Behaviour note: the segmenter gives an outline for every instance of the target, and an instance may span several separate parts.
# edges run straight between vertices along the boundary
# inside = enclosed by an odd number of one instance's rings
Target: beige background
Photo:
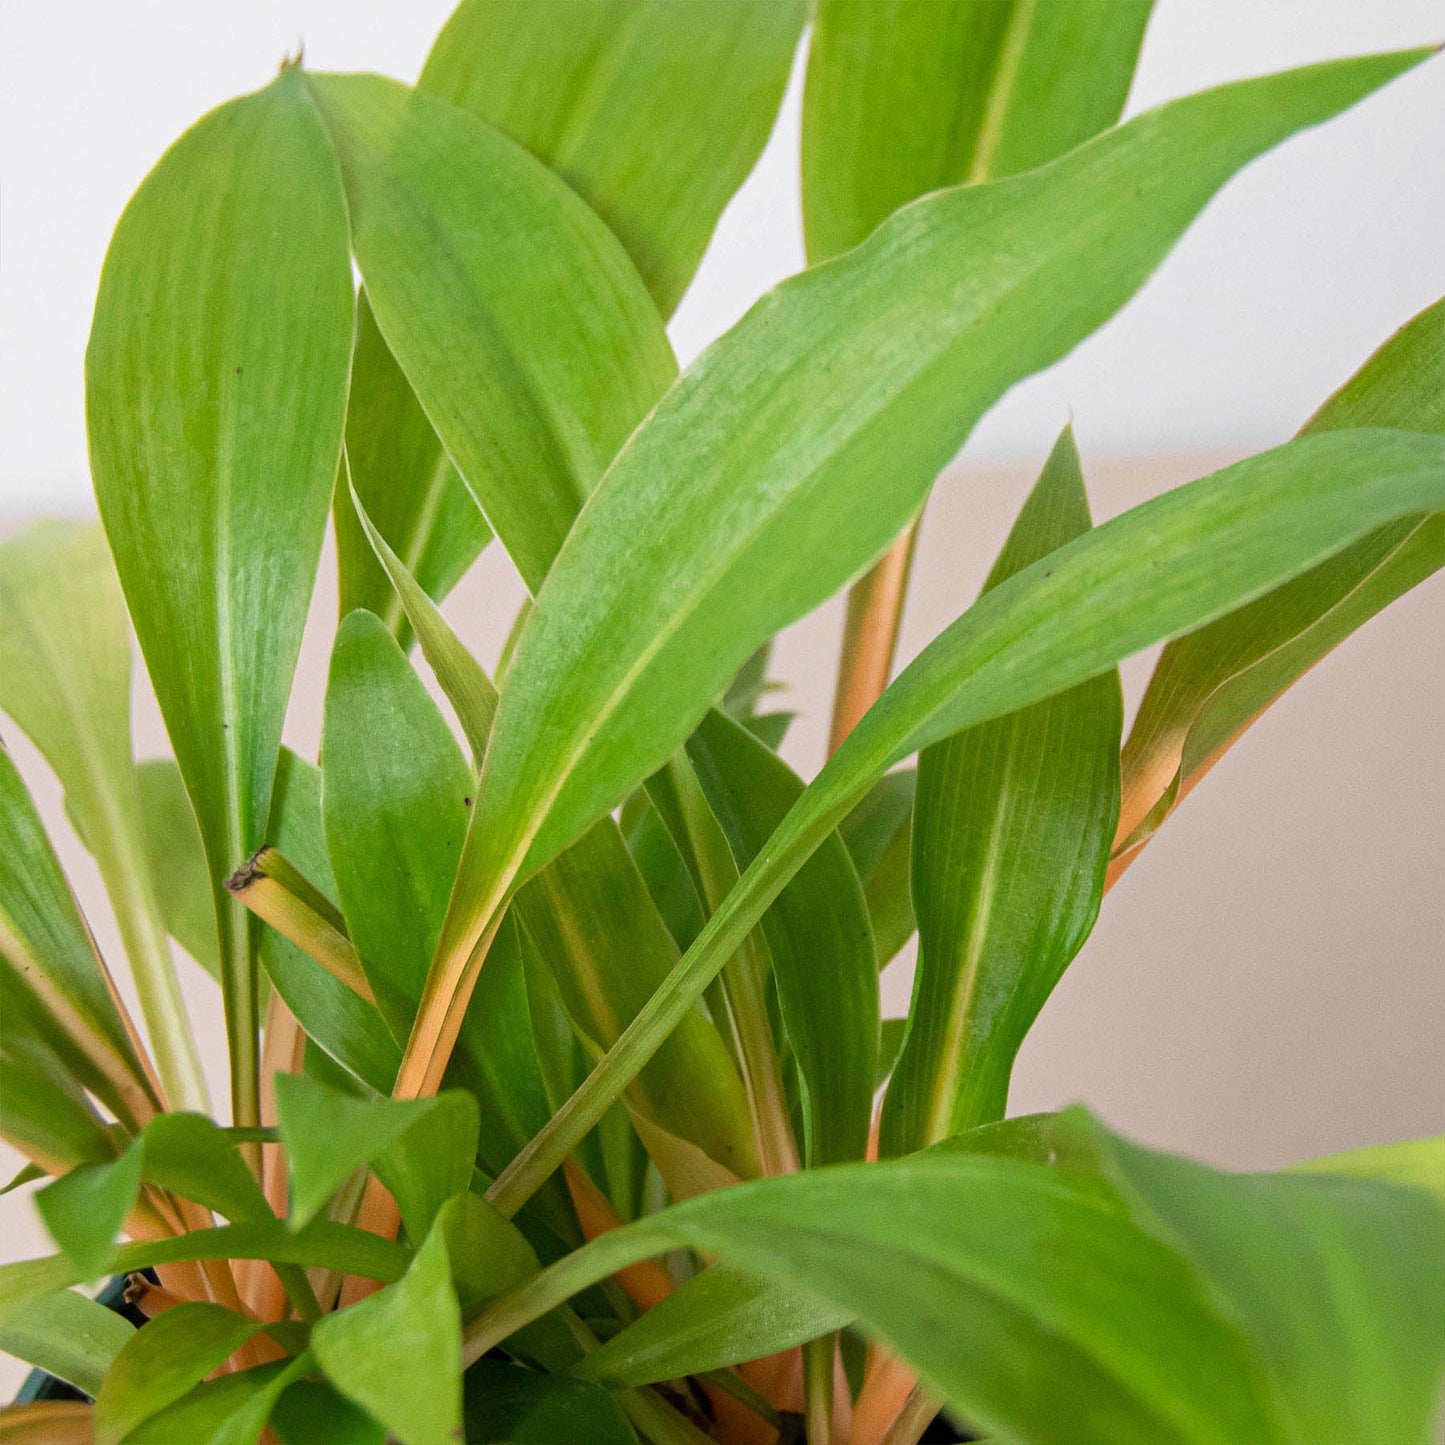
[[[1440,1065],[1445,1037],[1445,787],[1439,722],[1445,694],[1445,590],[1437,577],[1401,601],[1331,656],[1278,704],[1195,792],[1109,898],[1097,929],[1047,1007],[1019,1062],[1011,1103],[1017,1112],[1086,1100],[1116,1126],[1148,1142],[1237,1167],[1260,1167],[1343,1148],[1445,1129],[1445,1092]],[[925,522],[903,650],[913,653],[972,600],[1034,470],[961,467],[941,480]],[[775,670],[792,685],[781,702],[800,713],[785,750],[796,767],[812,772],[821,760],[841,612],[836,601],[782,635]],[[521,589],[501,553],[490,550],[447,606],[456,627],[487,662],[495,657]],[[335,589],[328,555],[306,642],[287,731],[294,745],[315,753]],[[1098,519],[1231,459],[1224,456],[1141,465],[1091,461],[1084,455]],[[68,831],[53,780],[27,742],[5,728],[111,958],[119,958],[93,866]],[[220,1013],[213,985],[184,957],[183,980],[199,1021],[216,1099],[225,1097]],[[46,1251],[26,1190],[0,1200],[0,1254],[9,1260]],[[145,756],[165,751],[153,699],[137,686],[137,748]],[[911,962],[905,958],[884,974],[887,1012],[906,1012]],[[1140,655],[1123,669],[1131,707],[1141,691],[1152,658]],[[24,1371],[0,1356],[0,1399]]]

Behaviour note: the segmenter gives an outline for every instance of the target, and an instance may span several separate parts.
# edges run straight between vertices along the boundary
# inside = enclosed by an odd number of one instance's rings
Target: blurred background
[[[1445,676],[1445,590],[1438,578],[1396,604],[1300,683],[1215,770],[1109,897],[1096,932],[1055,994],[1019,1061],[1011,1104],[1017,1113],[1085,1099],[1124,1132],[1230,1166],[1252,1167],[1445,1128],[1445,770],[1440,767]],[[1338,120],[1267,155],[1221,193],[1134,302],[1071,357],[1003,400],[940,483],[926,518],[902,643],[906,660],[972,600],[1016,509],[1064,422],[1074,422],[1098,519],[1287,437],[1386,336],[1445,289],[1445,59],[1435,59]],[[451,7],[448,0],[143,0],[127,5],[0,3],[0,538],[39,514],[93,515],[83,428],[81,362],[104,246],[124,202],[168,143],[205,109],[264,82],[301,41],[313,68],[381,70],[410,81]],[[1445,40],[1443,0],[1158,0],[1129,112],[1214,83],[1353,53]],[[799,74],[767,151],[723,218],[707,258],[670,329],[684,364],[802,261],[797,175]],[[775,657],[797,719],[784,753],[809,774],[821,763],[842,612],[837,602],[788,630]],[[446,604],[455,626],[487,662],[494,659],[522,589],[495,546]],[[290,742],[314,755],[336,594],[326,561],[288,723]],[[67,830],[54,781],[25,740],[0,720],[105,944],[112,936],[93,866]],[[225,1097],[220,1009],[212,984],[184,958],[183,978],[211,1048],[214,1095]],[[0,1201],[3,1258],[41,1253],[46,1245],[23,1194]],[[164,735],[142,676],[135,702],[141,755],[165,752]],[[887,1012],[906,1012],[911,964],[905,957],[884,974]],[[1126,695],[1137,702],[1152,657],[1125,665]],[[20,1368],[0,1357],[0,1399]]]

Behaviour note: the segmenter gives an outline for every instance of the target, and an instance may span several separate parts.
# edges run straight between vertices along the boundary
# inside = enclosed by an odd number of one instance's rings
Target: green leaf
[[[379,615],[404,647],[410,641],[409,609],[377,553],[356,500],[427,599],[441,599],[450,591],[490,539],[491,532],[379,332],[363,290],[359,296],[345,436],[348,485],[338,485],[334,502],[340,616],[362,607]]]
[[[1416,1140],[1387,1143],[1320,1157],[1289,1166],[1292,1171],[1309,1174],[1339,1175],[1382,1180],[1429,1190],[1441,1204],[1445,1206],[1445,1134]]]
[[[174,1107],[207,1107],[206,1089],[168,945],[156,880],[167,876],[152,873],[131,742],[131,643],[125,605],[103,533],[95,525],[46,521],[0,546],[0,704],[40,749],[65,791],[67,804],[98,863],[131,967],[162,1085]]]
[[[161,1313],[133,1333],[97,1393],[94,1420],[96,1445],[117,1445],[143,1422],[186,1396],[262,1328],[262,1324],[214,1304],[185,1302]]]
[[[113,1157],[114,1147],[109,1133],[74,1082],[69,1081],[62,1070],[51,1072],[10,1056],[0,1056],[0,1134],[47,1173],[59,1175],[76,1163],[105,1161]]]
[[[1427,1442],[1436,1414],[1445,1328],[1445,1216],[1440,1205],[1417,1190],[1359,1180],[1271,1174],[1232,1176],[1108,1136],[1101,1145],[1105,1169],[1141,1221],[1192,1261],[1221,1311],[1247,1332],[1270,1371],[1287,1438],[1316,1445],[1348,1445],[1361,1440]]]
[[[1166,648],[1156,667],[1123,752],[1124,796],[1120,850],[1126,859],[1136,852],[1216,761],[1269,705],[1335,646],[1391,602],[1445,564],[1445,517],[1398,519],[1282,587]],[[1385,343],[1306,425],[1303,435],[1361,427],[1382,427],[1445,435],[1445,303],[1444,299],[1423,311]]]
[[[149,1115],[158,1100],[147,1079],[109,978],[30,797],[8,751],[0,743],[0,952],[55,1026],[91,1064],[91,1073],[83,1079],[123,1122],[135,1125]]]
[[[912,768],[886,774],[878,780],[837,829],[850,853],[865,891],[880,969],[895,957],[915,932],[916,924],[911,894],[911,861],[913,808],[917,774]]]
[[[545,166],[468,113],[379,77],[312,76],[306,81],[327,119],[345,177],[354,249],[377,325],[454,462],[531,591],[539,586],[577,510],[620,445],[676,373],[660,317],[621,247],[596,215]]]
[[[21,1316],[0,1329],[0,1350],[68,1383],[85,1394],[95,1397],[114,1361],[136,1330],[118,1313],[74,1291],[64,1290],[34,1302]]]
[[[879,1056],[875,1078],[875,1087],[881,1088],[892,1075],[903,1047],[909,1024],[908,1018],[885,1018],[881,1020]]]
[[[263,842],[286,705],[338,465],[350,361],[353,295],[346,235],[346,203],[335,159],[298,71],[290,67],[267,89],[224,105],[200,121],[168,151],[127,206],[107,253],[86,359],[87,423],[97,498],[136,631],[203,837],[217,899],[235,1122],[256,1123],[256,982],[245,916],[219,883]]]
[[[313,1445],[319,1437],[329,1445],[385,1445],[386,1429],[322,1380],[296,1380],[278,1399],[271,1413],[270,1425],[284,1445]]]
[[[466,734],[477,768],[481,765],[496,707],[497,691],[482,669],[456,636],[422,587],[375,527],[354,489],[351,494],[353,511],[369,543],[395,590],[408,620],[420,642],[421,649]]]
[[[807,1163],[822,1164],[864,1157],[871,1120],[880,1027],[878,973],[865,897],[846,849],[837,837],[826,839],[762,916],[781,1012],[801,1078]],[[782,760],[740,724],[715,709],[705,717],[687,746],[709,804],[727,838],[739,870],[749,865],[802,792],[804,785]]]
[[[677,963],[677,949],[613,820],[604,818],[520,892],[513,906],[553,979],[571,1021],[594,1048],[608,1049]],[[639,1077],[630,1102],[669,1132],[692,1142],[732,1173],[745,1177],[757,1171],[746,1097],[734,1062],[715,1025],[695,1009],[686,1016]]]
[[[444,1001],[462,985],[468,961],[520,871],[545,861],[671,755],[760,641],[823,600],[880,553],[917,510],[934,478],[992,403],[1018,380],[1058,359],[1130,298],[1214,191],[1248,160],[1300,128],[1326,119],[1422,57],[1418,53],[1319,66],[1222,88],[1163,106],[1022,178],[940,192],[897,215],[854,252],[781,285],[696,363],[632,437],[571,532],[522,635],[492,736],[467,846],[429,990]],[[436,1029],[428,1016],[413,1051],[433,1049]]]
[[[400,1062],[400,1048],[377,1009],[272,928],[262,932],[261,957],[271,981],[310,1039],[375,1091],[389,1094]],[[321,770],[283,748],[275,784],[269,840],[325,894],[335,896],[336,888],[323,835]]]
[[[376,615],[363,611],[347,615],[337,633],[328,678],[321,752],[324,821],[329,856],[348,930],[384,1017],[400,1040],[408,1033],[440,929],[466,829],[473,777],[448,725],[395,639]]]
[[[687,1377],[786,1350],[849,1325],[851,1317],[790,1285],[780,1285],[717,1263],[701,1271],[589,1355],[572,1371],[576,1376],[613,1386],[636,1386]]]
[[[1396,432],[1360,431],[1303,438],[1158,497],[1096,528],[992,589],[931,643],[891,686],[820,772],[671,976],[580,1089],[494,1187],[493,1199],[511,1205],[528,1194],[627,1084],[677,1017],[692,1005],[780,889],[882,774],[913,752],[968,727],[1000,717],[1099,675],[1152,642],[1191,631],[1268,591],[1395,518],[1445,506],[1445,442]],[[1136,565],[1147,551],[1151,567]]]
[[[275,1081],[277,1116],[291,1171],[291,1226],[299,1229],[311,1221],[333,1193],[355,1170],[370,1165],[396,1197],[409,1232],[416,1241],[424,1237],[441,1202],[469,1187],[476,1150],[477,1102],[458,1090],[423,1100],[356,1099],[304,1075],[278,1075]]]
[[[149,1418],[126,1438],[126,1445],[255,1445],[265,1427],[273,1406],[286,1389],[312,1367],[307,1356],[269,1363],[205,1382],[165,1410]]]
[[[169,1112],[155,1117],[144,1130],[143,1178],[170,1192],[198,1203],[234,1223],[273,1220],[273,1212],[233,1138],[208,1118],[191,1113]]]
[[[691,280],[723,208],[755,162],[773,124],[806,12],[801,0],[732,0],[726,5],[698,6],[690,0],[603,0],[569,8],[566,25],[526,0],[464,0],[439,35],[418,86],[466,109],[511,137],[557,171],[609,225],[626,248],[663,315],[670,314]]]
[[[920,943],[908,1034],[883,1110],[879,1152],[906,1154],[967,1128],[1004,1116],[1013,1061],[1038,1013],[1091,930],[1099,909],[1119,808],[1119,749],[1124,718],[1118,674],[1109,671],[1027,708],[956,734],[920,752],[913,820],[912,871]],[[985,592],[1089,530],[1091,523],[1080,463],[1070,431],[1061,435],[985,584]]]
[[[322,1320],[313,1331],[312,1348],[330,1380],[344,1394],[362,1406],[405,1445],[455,1445],[461,1434],[461,1386],[460,1313],[449,1275],[446,1245],[440,1232],[433,1232],[418,1252],[402,1281]]]
[[[1122,111],[1153,0],[1116,0],[1104,5],[1057,0],[899,0],[883,7],[870,0],[820,0],[814,19],[804,97],[802,157],[805,234],[810,261],[825,260],[860,243],[888,214],[917,197],[945,186],[997,179],[1041,166],[1114,124]]]
[[[142,1172],[142,1145],[137,1140],[117,1159],[103,1163],[83,1163],[35,1193],[34,1204],[53,1239],[86,1281],[97,1279],[109,1270],[117,1239],[138,1195]]]
[[[546,1375],[498,1360],[482,1360],[468,1370],[464,1378],[464,1426],[467,1445],[555,1445],[562,1441],[584,1442],[588,1445],[637,1445],[637,1436],[610,1395],[594,1383]]]

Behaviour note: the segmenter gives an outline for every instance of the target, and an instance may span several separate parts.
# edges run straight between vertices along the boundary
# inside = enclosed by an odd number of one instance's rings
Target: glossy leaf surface
[[[132,619],[205,842],[224,936],[222,975],[231,1049],[233,1105],[237,1122],[255,1122],[256,989],[243,915],[218,886],[263,841],[282,724],[339,459],[350,358],[353,303],[344,196],[335,157],[298,71],[288,68],[269,88],[212,111],[169,150],[126,208],[109,247],[86,359],[87,422],[97,497]]]
[[[526,0],[464,0],[439,35],[418,86],[461,107],[510,136],[555,170],[591,205],[622,241],[663,316],[670,314],[692,277],[724,206],[754,164],[771,129],[805,17],[801,0],[732,0],[724,5],[699,6],[691,0],[598,0],[568,9],[567,24]]]
[[[883,6],[868,0],[820,0],[814,22],[805,90],[802,152],[805,231],[810,259],[816,264],[856,245],[896,208],[940,187],[995,179],[1041,166],[1119,120],[1153,0],[1113,0],[1107,4],[1077,4],[1070,0],[907,0]]]
[[[920,752],[913,817],[912,886],[919,931],[919,949],[908,1035],[884,1105],[880,1149],[885,1154],[906,1154],[962,1130],[1004,1116],[1013,1060],[1041,1007],[1087,937],[1098,912],[1119,809],[1119,749],[1124,705],[1117,674],[1109,671],[1038,703],[933,744]],[[985,592],[1089,530],[1092,521],[1073,436],[1063,433],[985,583]]]

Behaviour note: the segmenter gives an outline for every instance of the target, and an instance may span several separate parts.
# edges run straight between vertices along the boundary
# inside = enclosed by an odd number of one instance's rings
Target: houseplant
[[[1386,340],[1293,440],[1092,528],[1073,438],[1059,437],[979,599],[887,687],[914,523],[933,480],[1004,390],[1063,355],[1130,298],[1216,189],[1261,151],[1357,102],[1426,56],[1375,56],[1224,86],[1117,125],[1149,6],[821,3],[810,32],[802,165],[810,261],[679,377],[661,325],[770,126],[805,19],[801,4],[589,3],[564,31],[539,7],[466,0],[440,37],[417,88],[287,66],[270,86],[207,115],[164,156],[124,213],[107,256],[86,363],[90,453],[104,530],[45,523],[0,549],[0,705],[55,770],[114,907],[149,1040],[125,1013],[9,754],[0,753],[0,1129],[50,1181],[34,1197],[61,1253],[0,1270],[0,1344],[95,1399],[21,1403],[0,1415],[6,1441],[596,1441],[916,1441],[939,1408],[1005,1442],[1423,1442],[1438,1402],[1444,1293],[1439,1141],[1410,1142],[1277,1175],[1232,1176],[1129,1144],[1085,1112],[1005,1119],[1012,1058],[1117,877],[1247,724],[1336,642],[1440,565],[1445,547],[1445,302]],[[776,755],[785,716],[766,711],[768,639],[852,582],[831,760],[806,786]],[[281,722],[328,514],[334,519],[342,598],[317,761],[281,749]],[[461,646],[435,605],[495,535],[533,594],[493,678]],[[208,1108],[167,939],[214,972],[228,1018],[230,1108]],[[175,760],[133,763],[128,720],[132,626],[167,723]],[[879,1022],[877,973],[918,930],[919,975],[907,1026]],[[1123,749],[1118,661],[1172,638]],[[74,1287],[128,1275],[138,1331]],[[450,723],[420,680],[412,645],[450,704]]]

